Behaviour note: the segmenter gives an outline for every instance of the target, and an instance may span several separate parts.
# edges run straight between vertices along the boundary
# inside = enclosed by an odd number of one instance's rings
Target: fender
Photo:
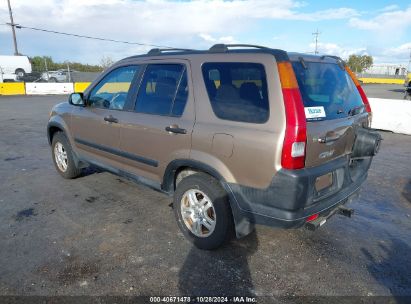
[[[183,167],[187,167],[201,171],[210,175],[217,179],[228,195],[234,221],[235,227],[236,237],[241,238],[246,236],[251,233],[254,229],[254,225],[247,216],[240,208],[233,192],[231,188],[224,178],[217,170],[210,166],[202,162],[196,160],[190,159],[178,159],[170,162],[166,168],[163,178],[163,182],[161,186],[162,190],[170,194],[174,191],[174,187],[175,175],[178,169]]]
[[[47,136],[49,144],[50,146],[52,142],[51,134],[52,135],[50,131],[54,127],[58,128],[63,131],[66,135],[68,137],[70,137],[67,130],[68,130],[68,127],[66,123],[60,116],[56,115],[55,115],[51,117],[47,125]],[[69,138],[70,142],[71,144],[71,142],[70,138]]]
[[[66,123],[60,116],[56,115],[55,115],[50,118],[50,119],[47,125],[47,136],[49,145],[51,146],[52,142],[51,138],[51,132],[50,132],[53,127],[55,127],[61,130],[66,136],[71,146],[71,149],[73,153],[73,159],[76,165],[77,166],[82,168],[87,166],[88,165],[80,160],[73,144],[73,139],[71,135],[68,131],[69,129]]]

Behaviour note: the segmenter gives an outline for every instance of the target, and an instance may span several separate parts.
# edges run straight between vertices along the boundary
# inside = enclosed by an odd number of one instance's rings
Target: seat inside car
[[[238,103],[239,98],[240,100],[240,95],[237,88],[236,88],[231,84],[221,84],[216,93],[215,99],[220,102],[225,103]]]
[[[137,110],[144,113],[155,113],[161,115],[169,114],[169,113],[176,89],[176,79],[169,77],[161,77],[151,82],[147,82],[143,87],[146,86],[151,91],[143,90],[141,91],[142,97],[137,102]]]
[[[241,84],[240,89],[240,97],[243,99],[250,101],[255,105],[259,105],[261,102],[261,96],[259,90],[257,86],[254,82],[245,82]]]

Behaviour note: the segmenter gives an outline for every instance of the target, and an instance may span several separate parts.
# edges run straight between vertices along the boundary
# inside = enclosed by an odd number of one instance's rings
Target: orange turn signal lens
[[[277,64],[280,78],[281,85],[283,89],[289,89],[298,88],[298,83],[296,78],[294,72],[293,68],[290,62],[281,62]]]
[[[360,84],[355,75],[348,66],[345,66],[345,68],[347,72],[353,81],[356,87],[357,85],[357,87],[360,86]]]

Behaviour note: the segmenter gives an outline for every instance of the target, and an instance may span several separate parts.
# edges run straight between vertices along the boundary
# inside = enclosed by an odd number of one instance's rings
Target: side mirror
[[[84,98],[83,93],[71,93],[69,97],[69,103],[76,106],[85,106],[85,102],[83,98]]]

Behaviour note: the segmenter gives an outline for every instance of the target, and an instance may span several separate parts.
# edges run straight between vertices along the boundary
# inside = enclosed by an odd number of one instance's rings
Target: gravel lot
[[[170,204],[172,198],[108,173],[89,170],[80,178],[70,181],[62,179],[54,169],[45,131],[49,111],[54,104],[67,98],[63,96],[35,97],[2,97],[0,104],[0,295],[215,295],[348,295],[362,296],[377,295],[392,296],[411,295],[411,136],[382,133],[384,139],[381,151],[374,161],[359,201],[351,203],[357,214],[351,219],[336,216],[315,233],[304,230],[277,230],[259,226],[256,232],[242,240],[233,242],[218,251],[208,252],[198,250],[185,240],[176,225]]]

